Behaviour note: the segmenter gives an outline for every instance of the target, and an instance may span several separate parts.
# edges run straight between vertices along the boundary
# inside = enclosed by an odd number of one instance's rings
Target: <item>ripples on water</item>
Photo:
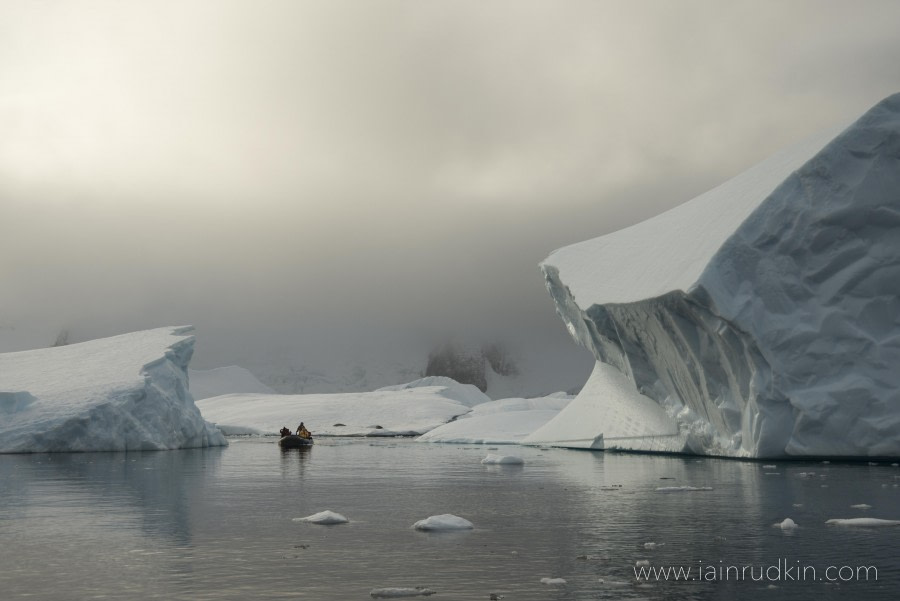
[[[486,599],[494,592],[511,601],[606,599],[894,599],[900,597],[900,528],[863,529],[825,526],[826,518],[866,516],[900,520],[900,468],[860,464],[780,463],[773,469],[754,462],[523,448],[420,444],[405,440],[320,439],[312,449],[281,451],[271,439],[235,439],[229,448],[149,453],[0,456],[0,598],[6,599],[241,599],[366,600],[372,588],[425,586],[437,591],[434,600]],[[750,565],[769,567],[780,558],[825,570],[828,565],[875,565],[879,582],[775,582],[673,582],[636,586],[634,562],[648,558],[653,566]],[[410,529],[414,521],[446,512],[471,520],[477,529],[459,533],[423,533]],[[326,527],[291,521],[327,509],[347,515],[351,524]],[[479,462],[489,451],[523,456],[525,466],[483,466]],[[666,486],[714,487],[711,491],[660,493],[655,489]],[[788,516],[801,526],[790,534],[771,526]],[[564,588],[540,584],[544,577],[566,578]],[[869,511],[849,508],[861,502],[873,506]],[[664,544],[650,551],[642,545],[650,541]]]

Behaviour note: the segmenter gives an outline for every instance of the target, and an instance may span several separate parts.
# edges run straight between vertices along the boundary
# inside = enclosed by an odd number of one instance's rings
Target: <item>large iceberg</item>
[[[592,352],[598,364],[581,394],[555,418],[524,441],[575,447],[679,452],[738,457],[900,456],[900,95],[893,95],[876,105],[846,129],[826,132],[769,159],[711,191],[654,218],[618,232],[557,250],[542,265],[546,284],[571,335]]]
[[[158,450],[227,445],[223,434],[203,419],[188,389],[187,367],[193,352],[194,342],[190,327],[166,327],[59,347],[0,354],[0,453]]]

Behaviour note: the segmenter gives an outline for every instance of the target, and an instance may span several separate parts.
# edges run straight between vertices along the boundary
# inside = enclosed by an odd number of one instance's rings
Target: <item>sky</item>
[[[364,345],[388,354],[403,336],[490,336],[549,353],[546,364],[583,373],[591,359],[567,339],[537,266],[553,249],[620,229],[671,208],[723,182],[779,149],[858,114],[900,88],[900,3],[816,1],[403,1],[45,1],[0,0],[0,349],[48,345],[62,327],[80,340],[161,325],[195,324],[198,367],[253,362],[264,350],[292,348],[300,361]]]

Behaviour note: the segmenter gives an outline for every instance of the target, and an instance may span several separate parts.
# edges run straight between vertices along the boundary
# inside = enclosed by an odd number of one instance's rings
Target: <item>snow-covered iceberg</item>
[[[419,435],[469,412],[471,406],[491,400],[474,386],[461,384],[444,377],[429,377],[406,384],[388,387],[369,392],[295,395],[259,394],[232,394],[200,400],[197,404],[204,417],[214,422],[228,434],[276,434],[283,425],[295,429],[301,420],[314,434],[340,436],[372,436]]]
[[[191,327],[167,327],[58,347],[0,354],[0,453],[158,450],[227,445],[223,434],[202,418],[188,389],[187,367],[193,352],[194,340]]]
[[[900,94],[885,99],[844,130],[826,132],[778,154],[711,191],[654,218],[620,231],[558,250],[542,263],[546,284],[571,335],[593,353],[598,364],[584,390],[553,420],[524,441],[578,447],[668,451],[743,457],[819,456],[900,456],[900,150]]]

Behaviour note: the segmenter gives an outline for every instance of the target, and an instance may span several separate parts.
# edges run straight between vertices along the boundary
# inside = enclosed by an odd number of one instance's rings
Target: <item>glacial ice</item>
[[[487,402],[474,406],[471,411],[420,436],[417,440],[423,442],[460,443],[467,444],[515,444],[548,422],[570,403],[573,397],[563,394],[555,393],[549,396],[532,399],[513,398]]]
[[[331,525],[348,523],[350,520],[341,514],[328,510],[327,510],[301,518],[293,518],[292,521],[299,522],[306,522],[319,525]]]
[[[547,287],[570,334],[593,354],[597,362],[593,375],[575,400],[555,418],[523,440],[528,444],[767,458],[814,456],[900,456],[900,217],[900,93],[883,100],[846,129],[825,132],[776,155],[709,192],[643,223],[556,251],[541,265]]]
[[[193,352],[194,340],[191,327],[167,327],[63,346],[0,354],[0,453],[160,450],[227,445],[223,434],[203,419],[188,389],[187,367]]]
[[[215,423],[225,434],[276,434],[283,425],[294,429],[302,420],[314,435],[345,436],[418,436],[470,411],[470,403],[490,399],[473,386],[460,384],[448,378],[425,378],[407,384],[379,389],[371,392],[297,395],[263,394],[231,394],[199,400],[197,405],[205,418]]]
[[[469,521],[461,517],[450,514],[441,514],[417,521],[413,526],[414,529],[424,531],[441,531],[464,530],[473,529],[474,525]]]

